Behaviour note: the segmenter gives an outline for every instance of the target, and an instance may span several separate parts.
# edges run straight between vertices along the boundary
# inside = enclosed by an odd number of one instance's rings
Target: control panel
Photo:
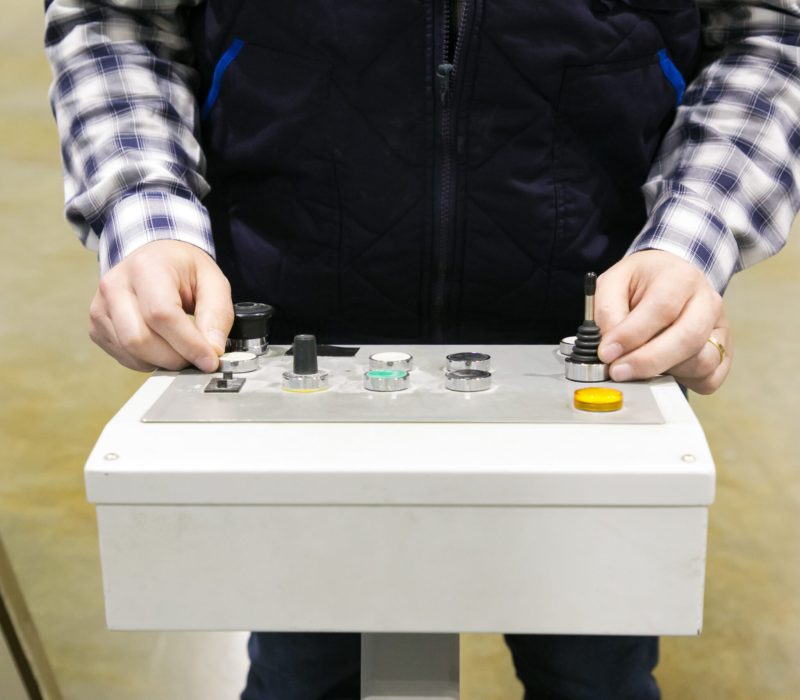
[[[439,345],[339,347],[316,345],[313,336],[299,336],[292,348],[272,346],[263,355],[242,357],[247,353],[237,352],[222,357],[220,371],[210,377],[192,369],[179,373],[143,417],[144,422],[371,422],[578,423],[655,424],[664,422],[649,382],[603,382],[587,384],[565,378],[567,359],[556,346],[523,346],[503,345],[470,347]]]
[[[595,274],[587,273],[584,284],[585,316],[574,337],[564,338],[558,347],[532,346],[458,346],[366,347],[318,346],[316,338],[308,333],[297,335],[291,348],[269,347],[268,322],[274,310],[266,304],[248,302],[235,304],[235,319],[228,343],[228,351],[220,359],[219,373],[210,379],[191,370],[180,374],[143,418],[145,422],[486,422],[554,423],[587,422],[634,424],[664,422],[647,383],[618,386],[608,381],[608,369],[597,356],[601,333],[594,320]]]

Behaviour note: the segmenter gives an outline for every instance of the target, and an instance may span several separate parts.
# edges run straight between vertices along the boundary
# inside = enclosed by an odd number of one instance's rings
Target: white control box
[[[550,346],[415,347],[361,347],[353,357],[319,357],[319,365],[330,372],[330,389],[317,393],[283,392],[281,374],[292,365],[283,348],[272,348],[237,393],[205,393],[210,377],[196,372],[158,373],[149,379],[104,429],[86,465],[87,494],[97,507],[108,624],[114,629],[400,632],[487,632],[666,635],[699,633],[702,621],[708,507],[714,499],[714,465],[700,425],[672,378],[610,386],[623,391],[624,408],[613,413],[588,413],[572,407],[572,394],[584,386],[564,379],[563,358]],[[447,390],[443,376],[447,354],[468,350],[491,354],[491,389],[472,393]],[[387,350],[408,352],[414,358],[407,389],[391,392],[366,391],[363,378],[372,354]]]

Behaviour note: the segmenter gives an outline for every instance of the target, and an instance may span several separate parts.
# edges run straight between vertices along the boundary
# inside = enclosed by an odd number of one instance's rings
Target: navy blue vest
[[[699,55],[699,16],[693,0],[467,0],[458,32],[450,30],[450,0],[210,0],[191,17],[201,79],[199,98],[204,105],[203,138],[212,192],[207,198],[220,265],[232,283],[235,300],[264,300],[277,308],[273,338],[285,342],[294,332],[313,332],[324,342],[552,342],[572,332],[582,319],[581,277],[588,270],[602,271],[619,259],[645,220],[641,187],[680,98],[681,80],[692,78]]]

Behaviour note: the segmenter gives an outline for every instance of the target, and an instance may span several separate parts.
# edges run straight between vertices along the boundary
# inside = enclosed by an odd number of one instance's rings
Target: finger
[[[699,352],[685,361],[676,365],[669,370],[669,374],[684,379],[702,379],[708,377],[714,373],[723,361],[730,356],[730,344],[728,328],[716,328],[708,335],[718,341],[725,349],[724,356],[721,361],[719,349],[706,339]]]
[[[706,395],[713,393],[723,384],[730,371],[732,364],[727,357],[710,376],[701,379],[691,378],[681,378],[675,377],[677,381],[696,393]]]
[[[153,365],[137,359],[131,355],[120,345],[110,318],[106,315],[102,315],[95,310],[90,313],[90,329],[89,334],[93,342],[122,365],[136,371],[149,372],[155,369]]]
[[[178,289],[170,277],[158,275],[143,279],[134,289],[143,318],[148,327],[166,341],[171,348],[186,360],[205,372],[214,372],[218,366],[218,356],[215,350],[202,335],[195,324],[184,311]]]
[[[111,323],[120,347],[129,355],[139,361],[150,365],[172,370],[182,369],[188,362],[180,355],[162,338],[151,330],[144,321],[136,298],[130,289],[124,289],[109,297],[107,301]]]
[[[732,356],[727,353],[723,360],[711,374],[704,377],[687,377],[675,376],[676,380],[693,391],[700,394],[711,394],[719,388],[728,376],[732,366]],[[714,349],[717,356],[717,362],[719,357],[719,353]]]
[[[618,342],[607,340],[607,334],[624,320],[630,312],[630,276],[626,271],[628,267],[615,267],[604,273],[598,278],[595,298],[595,319],[602,332],[603,336],[598,352],[600,359],[607,364],[612,362],[622,354],[623,348]]]
[[[194,315],[196,324],[200,331],[219,355],[224,352],[227,337],[232,325],[234,316],[231,298],[231,290],[229,282],[217,266],[209,260],[210,264],[198,266],[196,279]]]
[[[610,366],[611,377],[617,381],[625,381],[631,379],[643,379],[656,376],[700,353],[717,320],[719,309],[707,295],[697,295],[692,297],[671,325],[639,348],[621,358]]]
[[[644,345],[672,324],[681,314],[692,293],[691,288],[676,289],[666,274],[655,279],[645,291],[640,301],[620,323],[609,331],[605,339],[607,346],[618,344],[622,349],[621,355],[627,355]]]

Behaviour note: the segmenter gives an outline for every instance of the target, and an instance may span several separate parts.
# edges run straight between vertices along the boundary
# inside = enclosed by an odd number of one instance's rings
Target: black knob
[[[228,338],[228,349],[235,351],[250,351],[260,355],[267,351],[268,344],[268,334],[269,319],[275,314],[272,306],[266,304],[253,302],[239,302],[234,305],[234,321]]]
[[[293,370],[295,374],[302,375],[310,375],[318,373],[317,348],[315,336],[306,334],[295,335],[293,349]]]
[[[272,317],[274,310],[272,306],[266,304],[253,302],[239,302],[234,305],[234,311],[235,317],[229,337],[243,340],[261,338],[268,336],[268,320]]]

